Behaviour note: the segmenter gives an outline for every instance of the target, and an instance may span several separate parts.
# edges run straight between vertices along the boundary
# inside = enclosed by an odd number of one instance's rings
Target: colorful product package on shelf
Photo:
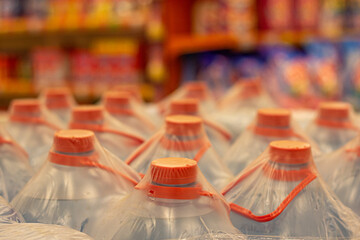
[[[323,153],[327,153],[332,152],[336,150],[341,147],[349,141],[357,136],[359,129],[356,122],[355,115],[350,104],[343,102],[325,102],[321,103],[318,109],[316,117],[305,130],[308,135],[318,144],[320,149]]]
[[[216,110],[216,104],[215,99],[205,82],[197,81],[193,82],[188,82],[186,83],[174,92],[158,103],[159,111],[163,115],[169,107],[171,101],[176,99],[191,98],[195,98],[199,100],[200,108],[204,113],[209,113]]]
[[[28,154],[15,142],[12,139],[3,126],[0,126],[0,195],[7,200],[11,201],[15,195],[19,192],[32,176],[33,172],[28,158]]]
[[[271,98],[267,93],[263,87],[260,79],[254,78],[256,79],[245,79],[241,80],[234,84],[234,86],[230,88],[223,98],[219,102],[220,113],[214,113],[213,115],[214,119],[221,123],[229,129],[235,138],[240,135],[243,130],[249,125],[255,115],[258,108],[269,107],[275,107],[276,105]]]
[[[13,207],[9,205],[9,204],[6,200],[1,197],[0,198],[0,225],[6,224],[21,223],[25,222],[24,219],[21,214],[17,213],[13,208]]]
[[[0,225],[0,240],[5,240],[9,239],[16,240],[24,240],[22,239],[31,240],[68,240],[72,239],[81,240],[92,240],[92,238],[85,234],[69,228],[63,226],[46,224],[32,223],[21,223],[17,224],[5,225]]]
[[[48,110],[49,111],[56,115],[62,122],[65,126],[69,123],[71,116],[71,108],[75,106],[76,104],[75,99],[74,99],[70,90],[66,88],[47,88],[49,89],[45,89],[40,97],[40,99]]]
[[[308,143],[293,141],[275,141],[270,143],[269,147],[230,184],[224,189],[223,193],[231,208],[230,218],[233,224],[245,234],[254,235],[269,235],[288,239],[356,239],[360,237],[360,217],[348,208],[344,206],[328,187],[319,175],[312,158],[311,148]]]
[[[92,92],[92,86],[94,81],[96,81],[95,76],[96,76],[97,66],[96,62],[93,56],[90,52],[82,50],[84,51],[76,51],[71,54],[70,57],[71,80],[71,85],[74,91],[75,92],[80,95],[85,95]]]
[[[348,143],[338,150],[332,153],[323,156],[318,160],[316,164],[318,168],[321,175],[329,186],[343,203],[345,205],[352,209],[356,213],[360,216],[360,207],[359,203],[360,193],[360,157],[360,139],[359,134],[357,137]]]
[[[189,98],[190,99],[184,99],[174,100],[170,103],[170,107],[165,115],[169,116],[170,115],[187,115],[198,116],[202,118],[204,125],[205,132],[208,136],[211,143],[215,150],[219,155],[219,156],[223,156],[228,150],[233,139],[232,134],[224,127],[220,124],[218,122],[214,121],[212,117],[202,113],[199,110],[199,102],[197,99],[193,99]]]
[[[83,105],[72,108],[72,117],[68,128],[75,129],[84,129],[94,131],[100,143],[108,150],[122,160],[124,160],[138,147],[144,142],[144,139],[136,134],[136,130],[132,130],[132,128],[123,124],[108,114],[102,106]]]
[[[201,173],[196,161],[185,158],[178,158],[172,157],[157,159],[152,161],[143,179],[135,188],[136,190],[131,193],[124,201],[115,203],[109,206],[108,210],[104,212],[103,216],[92,227],[93,236],[97,239],[193,239],[247,239],[241,233],[232,226],[228,214],[228,205],[221,195],[216,192]]]
[[[34,169],[38,169],[43,164],[43,155],[46,155],[50,148],[52,143],[54,132],[65,126],[52,114],[42,106],[40,101],[35,99],[18,99],[11,102],[9,115],[9,119],[5,124],[7,130],[14,140],[26,151],[29,156],[30,164]]]
[[[268,146],[270,142],[278,140],[298,140],[310,142],[312,141],[302,133],[293,121],[289,110],[283,109],[259,109],[257,113],[257,117],[237,139],[224,157],[223,161],[233,173],[235,175],[239,174],[243,169],[254,161]]]
[[[28,183],[19,194],[15,197],[11,203],[24,217],[26,222],[35,223],[57,224],[67,226],[82,231],[89,221],[99,217],[103,213],[103,208],[112,201],[118,201],[123,198],[131,192],[140,179],[139,175],[128,166],[100,145],[93,132],[86,130],[59,130],[54,137],[54,142],[47,159],[40,170]]]
[[[206,179],[217,189],[222,189],[234,177],[231,173],[220,160],[218,155],[213,148],[205,132],[201,118],[195,116],[179,115],[166,116],[165,126],[136,150],[133,153],[133,154],[125,161],[139,173],[145,174],[152,160],[165,157],[184,157],[196,160]]]
[[[102,103],[106,111],[112,116],[124,125],[129,126],[141,136],[146,139],[153,135],[157,129],[156,125],[153,123],[147,115],[142,105],[137,101],[132,96],[129,92],[114,91],[112,92],[106,92],[103,96]]]

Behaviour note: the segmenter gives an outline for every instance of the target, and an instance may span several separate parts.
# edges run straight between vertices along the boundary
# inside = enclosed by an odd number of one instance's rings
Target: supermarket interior
[[[162,239],[233,240],[255,239],[340,240],[360,239],[360,0],[0,0],[0,240],[65,240],[69,239],[90,240],[158,240]]]

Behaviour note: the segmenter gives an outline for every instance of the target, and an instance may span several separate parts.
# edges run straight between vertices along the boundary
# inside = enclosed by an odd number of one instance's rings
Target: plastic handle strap
[[[145,141],[141,138],[136,136],[129,133],[124,132],[113,129],[111,129],[105,126],[97,124],[93,124],[75,123],[71,123],[70,126],[72,128],[84,129],[91,130],[97,132],[101,132],[110,133],[129,138],[135,141],[139,144],[141,144]]]
[[[147,149],[148,149],[150,145],[154,143],[155,141],[160,139],[163,135],[163,133],[161,132],[159,132],[156,134],[148,140],[143,144],[128,157],[125,162],[128,164],[130,164]],[[193,160],[198,161],[202,158],[203,154],[207,151],[207,149],[211,147],[211,143],[209,141],[205,141],[200,148],[197,153],[194,157]]]
[[[307,176],[291,191],[274,211],[268,214],[260,216],[254,214],[248,209],[240,206],[234,203],[230,203],[230,207],[233,211],[250,219],[254,220],[258,222],[267,222],[272,220],[279,216],[286,208],[291,201],[310,183],[318,177],[315,174],[309,171],[308,170]],[[235,181],[230,185],[226,187],[222,194],[224,195],[232,189],[236,185],[245,179],[261,166],[258,165],[251,169],[250,169],[243,174]],[[303,175],[303,171],[300,170],[299,173]]]
[[[232,137],[230,133],[225,129],[221,126],[211,121],[203,119],[203,121],[205,125],[210,127],[214,129],[218,132],[228,141],[230,141]]]
[[[51,156],[51,160],[50,161],[57,164],[70,166],[83,167],[93,167],[101,169],[106,171],[115,175],[117,175],[127,180],[133,184],[134,186],[138,184],[138,182],[130,177],[124,174],[120,171],[114,169],[108,166],[101,164],[96,161],[97,157],[95,154],[90,156],[80,156],[82,157],[76,156],[60,154],[55,152],[50,152]]]
[[[13,141],[12,140],[1,137],[0,138],[0,144],[7,144],[12,145],[18,149],[21,153],[25,155],[26,158],[28,158],[28,153],[19,145]]]
[[[359,129],[357,126],[353,125],[353,123],[349,121],[332,121],[325,119],[321,119],[317,118],[315,121],[316,124],[322,126],[333,128],[337,128],[350,129],[354,130],[359,131]]]
[[[57,126],[50,123],[44,119],[43,118],[35,117],[24,117],[16,116],[12,116],[10,117],[11,121],[27,123],[37,124],[41,124],[49,127],[57,131],[61,129],[57,127]]]
[[[354,148],[348,148],[345,150],[347,154],[348,153],[356,153],[356,156],[359,157],[360,157],[360,146],[358,146]],[[346,158],[349,160],[356,160],[354,159]]]
[[[149,128],[151,129],[155,129],[156,127],[147,119],[141,115],[137,113],[132,110],[128,109],[121,109],[109,108],[107,111],[113,114],[117,114],[126,115],[132,116],[138,119]]]

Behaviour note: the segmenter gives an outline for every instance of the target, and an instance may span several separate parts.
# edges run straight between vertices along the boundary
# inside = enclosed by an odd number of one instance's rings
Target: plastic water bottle
[[[250,235],[267,235],[284,238],[329,239],[356,239],[360,237],[360,218],[348,208],[343,205],[340,201],[328,188],[319,175],[312,160],[311,149],[308,143],[293,141],[275,141],[270,144],[268,149],[255,161],[250,165],[227,187],[223,190],[223,194],[230,204],[231,210],[230,216],[233,224],[244,233]]]
[[[4,198],[0,197],[0,225],[5,224],[20,223],[24,222],[22,215],[15,211],[12,206],[10,206]]]

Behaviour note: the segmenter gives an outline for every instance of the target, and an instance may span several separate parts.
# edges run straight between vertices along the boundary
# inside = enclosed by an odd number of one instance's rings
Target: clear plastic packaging
[[[236,177],[236,179],[223,190],[223,194],[230,204],[231,210],[230,216],[233,224],[245,234],[254,235],[267,235],[279,237],[283,239],[293,238],[322,239],[358,239],[360,235],[360,218],[352,211],[343,205],[328,187],[319,175],[312,158],[311,148],[309,143],[294,141],[276,141],[271,143],[266,151],[255,161]]]
[[[355,120],[355,116],[352,109],[351,105],[347,103],[343,102],[324,102],[326,103],[321,103],[318,109],[316,118],[314,120],[306,129],[306,133],[318,144],[320,149],[323,153],[327,153],[332,152],[340,148],[349,141],[357,136],[359,129],[356,125]]]
[[[291,118],[291,111],[284,109],[273,109],[259,109],[255,121],[240,135],[224,157],[223,161],[233,173],[235,175],[239,174],[242,170],[259,156],[268,146],[270,142],[278,140],[299,140],[308,142],[312,141],[304,135],[295,125]]]
[[[39,171],[27,184],[19,194],[15,197],[11,203],[17,211],[21,213],[27,222],[53,224],[68,226],[77,230],[82,231],[89,221],[99,217],[102,213],[104,207],[112,201],[118,201],[123,198],[132,191],[140,179],[139,175],[127,165],[105,149],[98,143],[93,132],[86,130],[61,130],[55,134],[53,147],[49,153],[47,161]]]
[[[173,100],[170,104],[170,107],[166,115],[189,115],[198,116],[202,118],[204,125],[205,130],[207,135],[215,150],[222,157],[228,150],[232,141],[232,136],[230,132],[224,127],[220,124],[215,121],[209,116],[200,112],[199,109],[199,104],[197,99],[181,99],[177,100]]]
[[[67,88],[48,88],[41,94],[40,99],[48,110],[49,111],[55,115],[62,121],[63,125],[67,126],[70,120],[71,114],[71,108],[77,104],[72,96],[71,91]]]
[[[33,99],[19,99],[11,101],[9,118],[6,124],[6,129],[15,141],[29,154],[30,164],[34,169],[38,169],[42,164],[44,160],[44,156],[50,150],[54,133],[63,127],[60,121],[52,114],[41,105],[39,100]]]
[[[335,193],[342,202],[360,216],[360,205],[359,203],[360,195],[360,137],[359,134],[357,137],[336,151],[323,156],[316,162],[318,168],[321,175],[329,186]]]
[[[139,173],[145,174],[152,160],[167,157],[183,157],[193,159],[197,161],[200,169],[208,181],[218,190],[223,188],[234,177],[231,173],[221,161],[210,143],[204,130],[201,118],[194,116],[176,115],[166,117],[166,122],[164,127],[135,151],[135,152],[125,161]]]
[[[63,226],[46,224],[30,223],[21,223],[17,224],[5,225],[0,225],[0,240],[25,240],[23,239],[30,240],[92,240],[92,238],[83,233],[77,231]]]
[[[136,186],[134,191],[123,201],[110,206],[99,221],[95,222],[92,230],[94,238],[99,240],[122,239],[208,239],[245,239],[244,235],[234,228],[229,219],[229,209],[227,204],[223,197],[214,190],[201,173],[197,165],[196,161],[184,158],[163,158],[152,161],[148,171],[140,183]]]
[[[210,113],[217,109],[217,107],[215,99],[205,82],[196,81],[192,82],[188,82],[186,83],[164,99],[158,104],[160,114],[165,114],[168,108],[169,110],[169,106],[172,101],[177,99],[190,98],[194,98],[199,100],[200,109],[205,113]]]
[[[256,115],[257,108],[276,107],[275,103],[265,91],[263,88],[259,79],[245,79],[238,82],[231,87],[226,94],[221,100],[219,104],[220,113],[215,113],[213,117],[218,122],[224,125],[232,134],[235,138],[240,135],[245,128],[251,123],[252,120]]]
[[[12,208],[12,206],[10,206],[6,200],[1,197],[0,198],[0,225],[4,224],[23,223],[24,221],[23,217]]]
[[[105,93],[103,97],[103,104],[106,111],[112,116],[125,125],[129,126],[133,129],[140,135],[144,138],[147,138],[154,134],[157,129],[155,124],[150,120],[141,104],[132,97],[130,93],[126,92],[116,91]]]
[[[95,134],[101,145],[122,160],[124,160],[139,146],[144,142],[144,139],[135,132],[132,128],[121,123],[106,113],[103,107],[99,106],[87,105],[77,106],[72,109],[72,118],[68,128],[75,129],[84,129],[94,131]]]
[[[6,200],[11,201],[14,196],[18,193],[33,175],[33,171],[31,167],[29,162],[28,155],[17,143],[13,141],[9,135],[1,125],[0,127],[0,196],[4,197]]]

